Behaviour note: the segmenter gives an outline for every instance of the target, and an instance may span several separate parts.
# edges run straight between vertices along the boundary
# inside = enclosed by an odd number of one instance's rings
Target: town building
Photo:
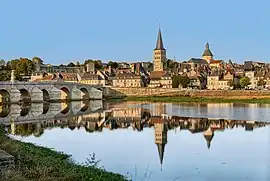
[[[112,79],[112,86],[115,87],[142,87],[143,85],[143,83],[140,75],[137,75],[133,73],[119,73],[114,77]]]
[[[105,80],[106,79],[102,78],[102,76],[95,74],[94,74],[87,72],[88,73],[83,73],[77,74],[78,78],[78,82],[82,84],[86,84],[97,85],[105,86]]]
[[[231,89],[230,80],[225,80],[224,77],[217,72],[215,72],[211,74],[207,77],[207,89],[212,90],[227,90]]]

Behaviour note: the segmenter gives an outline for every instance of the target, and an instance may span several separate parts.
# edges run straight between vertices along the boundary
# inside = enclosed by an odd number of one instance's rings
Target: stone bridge
[[[49,120],[54,119],[58,120],[81,116],[101,111],[103,107],[103,100],[90,100],[89,102],[79,101],[74,101],[66,103],[65,102],[43,103],[31,103],[31,105],[27,105],[11,104],[0,105],[0,110],[2,110],[0,113],[0,124],[8,124],[12,122],[28,122],[44,120]]]
[[[74,83],[61,81],[57,81],[39,82],[0,82],[0,102],[4,103],[8,102],[15,103],[21,101],[37,102],[50,101],[74,100],[98,99],[102,99],[103,97],[102,87],[84,84]]]

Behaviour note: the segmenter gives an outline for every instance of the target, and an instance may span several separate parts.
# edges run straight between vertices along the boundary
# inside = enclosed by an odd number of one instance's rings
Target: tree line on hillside
[[[0,59],[0,81],[9,81],[11,77],[11,71],[14,70],[15,72],[15,76],[16,80],[22,81],[24,76],[30,76],[35,70],[35,65],[34,67],[35,62],[39,62],[39,64],[43,65],[43,61],[41,58],[37,57],[33,57],[32,59],[26,58],[19,58],[11,60],[6,61],[2,59]],[[105,68],[104,67],[101,60],[97,60],[87,59],[82,64],[78,61],[75,62],[77,63],[70,62],[70,63],[66,65],[62,64],[59,65],[59,67],[81,67],[81,66],[85,67],[85,65],[91,62],[94,62],[95,68],[98,70],[102,70]],[[113,68],[118,68],[119,64],[116,62],[111,61],[107,64]]]

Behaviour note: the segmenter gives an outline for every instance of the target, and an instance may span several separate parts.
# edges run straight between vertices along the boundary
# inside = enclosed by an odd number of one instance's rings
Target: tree
[[[34,69],[34,67],[33,63],[30,59],[24,58],[19,58],[21,59],[17,59],[11,60],[9,64],[10,64],[11,70],[15,70],[15,74],[16,80],[22,80],[22,77],[25,75],[31,75]]]
[[[0,66],[5,66],[6,64],[6,63],[2,58],[0,61]]]
[[[260,79],[257,84],[259,86],[265,86],[266,84],[267,83],[263,80],[265,79]]]
[[[75,64],[72,62],[71,62],[66,66],[71,67],[75,67]]]
[[[104,68],[101,60],[95,60],[89,59],[84,62],[84,66],[86,66],[88,63],[93,62],[95,66],[95,69],[100,70]]]
[[[190,83],[190,81],[189,77],[185,76],[181,76],[180,81],[179,79],[179,84],[182,85],[183,88],[187,88],[189,83]]]
[[[76,62],[76,67],[80,67],[81,66],[79,61]]]
[[[243,88],[249,85],[250,83],[250,78],[246,77],[242,77],[240,80],[240,84],[242,88]]]
[[[178,88],[180,84],[183,88],[187,88],[190,82],[190,81],[189,77],[185,76],[174,76],[172,80],[172,87],[174,88]]]
[[[109,61],[108,64],[108,66],[111,66],[111,68],[118,68],[118,66],[119,66],[117,62],[115,62]]]

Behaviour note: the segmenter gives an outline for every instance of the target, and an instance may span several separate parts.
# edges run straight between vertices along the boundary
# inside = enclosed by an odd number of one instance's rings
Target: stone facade
[[[115,87],[142,87],[143,83],[142,85],[142,80],[140,76],[132,73],[122,73],[124,74],[119,74],[114,77],[112,81],[112,86]]]
[[[226,90],[230,89],[230,85],[229,87],[228,82],[229,84],[228,80],[220,80],[220,77],[218,76],[208,76],[207,79],[207,89],[212,90]]]
[[[1,82],[0,86],[3,88],[0,91],[1,97],[0,97],[2,101],[7,100],[6,96],[10,102],[15,103],[23,100],[26,101],[37,102],[41,102],[51,100],[64,100],[62,99],[80,100],[85,98],[84,94],[89,94],[85,97],[89,97],[97,99],[102,99],[102,90],[98,90],[98,89],[92,86],[88,86],[83,84],[72,83],[68,83],[63,81],[51,81],[49,82],[40,83],[30,82],[26,83],[22,82],[16,82],[13,84],[10,82]]]

